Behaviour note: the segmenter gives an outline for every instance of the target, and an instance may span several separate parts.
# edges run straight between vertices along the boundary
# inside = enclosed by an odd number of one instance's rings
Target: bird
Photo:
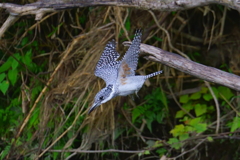
[[[95,96],[94,101],[88,112],[88,115],[99,106],[117,96],[126,96],[135,93],[137,96],[137,93],[142,87],[146,79],[147,79],[162,73],[162,71],[155,72],[148,75],[135,75],[135,71],[137,67],[141,41],[142,31],[138,29],[135,33],[134,38],[132,42],[126,53],[121,60],[117,59],[121,56],[116,50],[116,42],[113,40],[108,42],[105,47],[103,52],[96,66],[95,71],[95,76],[96,76],[104,80],[106,84],[106,87],[100,90]]]

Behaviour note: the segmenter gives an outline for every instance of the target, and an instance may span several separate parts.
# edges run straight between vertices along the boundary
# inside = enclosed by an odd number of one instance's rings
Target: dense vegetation
[[[228,72],[239,74],[240,50],[239,40],[240,32],[239,13],[233,10],[229,10],[222,6],[214,5],[176,12],[161,12],[155,11],[153,15],[146,11],[131,8],[109,7],[93,7],[68,10],[50,14],[37,23],[32,16],[24,16],[8,30],[0,41],[0,53],[1,57],[0,76],[0,159],[114,159],[158,159],[164,156],[173,158],[186,159],[239,159],[239,134],[240,122],[238,93],[225,87],[212,83],[208,85],[203,81],[163,65],[140,58],[137,73],[142,74],[163,70],[164,74],[149,80],[139,92],[139,97],[118,97],[100,107],[91,114],[87,115],[88,108],[91,104],[96,93],[105,85],[102,80],[94,76],[94,68],[107,42],[113,38],[117,41],[118,50],[122,55],[126,50],[121,43],[132,39],[136,29],[142,28],[143,32],[142,42],[173,52],[176,47],[196,62],[215,67]],[[0,25],[7,19],[7,13],[0,9]],[[170,34],[170,41],[167,40],[166,31]],[[162,30],[156,23],[160,25],[167,30]],[[155,17],[159,22],[154,21]]]

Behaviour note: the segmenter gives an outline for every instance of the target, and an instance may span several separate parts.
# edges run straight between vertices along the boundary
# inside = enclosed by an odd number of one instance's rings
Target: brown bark
[[[208,81],[220,84],[221,85],[231,88],[235,90],[240,91],[240,77],[236,75],[226,72],[222,71],[218,69],[200,64],[185,58],[181,56],[174,53],[168,52],[156,47],[145,44],[141,44],[141,51],[150,54],[144,58],[163,64],[181,71],[199,78]],[[132,42],[124,42],[124,45],[128,45]]]

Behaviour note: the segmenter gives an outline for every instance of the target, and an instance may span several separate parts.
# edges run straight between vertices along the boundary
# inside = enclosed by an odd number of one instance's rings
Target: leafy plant
[[[5,62],[0,67],[0,91],[3,96],[0,106],[0,132],[1,138],[5,147],[2,149],[1,159],[3,159],[9,151],[11,145],[14,141],[13,138],[16,131],[15,129],[19,126],[23,119],[24,115],[22,107],[27,107],[27,102],[28,104],[30,98],[33,102],[35,98],[39,93],[42,89],[42,84],[33,77],[28,76],[29,74],[36,73],[42,70],[44,65],[37,65],[33,60],[33,51],[38,50],[38,42],[34,41],[30,43],[29,42],[28,38],[23,38],[19,46],[16,46],[16,48],[21,48],[23,54],[17,53],[11,54],[8,58],[6,55],[3,60]],[[33,115],[30,119],[28,125],[28,129],[32,131],[38,124],[39,109],[35,110]],[[22,77],[26,78],[26,80],[31,87],[31,90],[27,87],[21,88],[18,84],[26,84],[26,82],[22,83]],[[33,132],[29,132],[26,136],[29,141],[32,137]],[[20,145],[23,143],[20,138],[15,144]]]
[[[144,98],[147,102],[147,103],[141,106],[137,106],[137,107],[133,109],[132,114],[132,123],[136,124],[140,124],[143,118],[144,119],[145,119],[147,123],[147,127],[151,133],[152,131],[152,123],[153,121],[157,121],[159,123],[163,123],[163,120],[166,116],[168,112],[167,107],[167,100],[165,94],[158,88],[157,88],[149,95],[148,95]]]
[[[173,136],[173,138],[170,138],[168,142],[173,148],[178,149],[183,145],[183,141],[186,140],[192,136],[190,135],[196,135],[191,133],[201,133],[206,131],[207,129],[207,122],[211,120],[212,116],[211,115],[215,110],[214,106],[212,105],[213,101],[213,97],[208,88],[204,87],[199,90],[201,91],[189,95],[185,95],[181,96],[179,101],[182,105],[183,110],[178,111],[176,114],[175,118],[179,118],[179,122],[183,122],[183,124],[179,124],[174,127],[170,132]],[[229,108],[229,104],[225,102],[230,100],[234,95],[229,88],[221,86],[219,87],[212,87],[212,89],[215,95],[219,100],[220,101],[222,106]],[[240,121],[237,116],[229,125],[231,127],[231,131],[235,131],[236,129],[240,128]],[[189,114],[193,114],[193,112],[196,118],[193,118],[189,116]]]

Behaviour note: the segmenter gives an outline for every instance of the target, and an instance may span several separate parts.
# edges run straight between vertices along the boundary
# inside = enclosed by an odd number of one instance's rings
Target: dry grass
[[[51,73],[47,79],[43,79],[46,85],[45,89],[39,97],[39,101],[28,103],[41,109],[39,129],[36,130],[35,135],[27,144],[31,146],[34,141],[38,140],[38,152],[37,154],[40,158],[62,139],[66,138],[68,134],[72,134],[72,138],[68,138],[63,148],[67,149],[74,144],[76,140],[81,141],[76,148],[80,150],[89,150],[92,146],[92,144],[96,144],[95,148],[101,149],[100,141],[107,141],[110,145],[114,146],[114,132],[117,126],[121,125],[121,122],[125,120],[124,124],[131,126],[131,115],[120,109],[126,101],[131,106],[137,105],[129,98],[123,98],[119,97],[101,106],[90,115],[86,115],[89,107],[91,105],[95,95],[105,85],[103,81],[94,75],[95,66],[107,42],[112,39],[116,39],[119,51],[126,50],[120,43],[125,40],[131,40],[135,29],[140,28],[144,30],[143,39],[143,43],[148,43],[166,50],[178,53],[184,56],[184,53],[202,52],[200,59],[204,61],[204,57],[214,56],[222,58],[216,58],[213,65],[219,66],[219,64],[226,63],[226,59],[230,60],[229,66],[235,73],[239,72],[239,57],[237,54],[240,48],[235,46],[240,46],[237,37],[239,37],[239,28],[232,32],[224,33],[225,24],[226,18],[225,14],[226,10],[217,13],[209,7],[203,7],[188,11],[177,12],[175,16],[171,16],[172,13],[162,12],[152,12],[116,7],[97,7],[89,9],[83,9],[69,10],[49,15],[47,19],[39,23],[35,23],[32,27],[26,29],[24,36],[15,37],[13,40],[3,41],[0,47],[7,51],[7,45],[11,42],[17,44],[31,30],[35,31],[33,39],[40,41],[48,48],[50,52],[34,58],[38,60],[47,58],[49,62],[46,68]],[[163,69],[165,74],[155,79],[156,84],[151,85],[155,87],[160,87],[168,94],[178,93],[186,89],[188,85],[199,81],[175,70],[152,62],[147,62],[142,59],[137,73],[142,74],[149,73],[158,70]],[[52,26],[58,26],[56,32],[52,35],[47,37],[46,30],[50,31],[53,30]],[[23,130],[17,133],[20,137],[29,130],[22,124],[21,126]],[[120,119],[117,115],[116,110],[123,113],[125,117]],[[85,24],[80,24],[79,20],[82,16],[86,17]],[[125,25],[128,20],[131,22],[131,31]],[[34,112],[28,112],[27,116],[31,117]],[[179,104],[177,98],[174,99],[176,103],[174,107]],[[198,28],[200,23],[206,28]],[[22,19],[22,22],[28,23],[28,20]],[[141,97],[144,97],[144,93],[140,91]],[[161,38],[162,42],[156,40],[156,38]],[[174,122],[169,122],[172,126],[175,126]],[[162,133],[167,137],[169,133]],[[234,35],[231,40],[226,40]],[[36,109],[29,105],[28,108]],[[136,146],[136,150],[142,148]],[[29,118],[24,121],[28,123]],[[76,154],[74,152],[69,158]],[[199,20],[194,19],[199,16]],[[226,56],[228,52],[231,56]],[[174,87],[169,86],[174,83]],[[86,117],[82,122],[82,117]],[[149,80],[146,84],[150,85]],[[121,38],[119,36],[122,30]],[[160,83],[164,80],[164,84]],[[222,53],[220,57],[219,52]],[[137,135],[138,138],[142,136]]]

